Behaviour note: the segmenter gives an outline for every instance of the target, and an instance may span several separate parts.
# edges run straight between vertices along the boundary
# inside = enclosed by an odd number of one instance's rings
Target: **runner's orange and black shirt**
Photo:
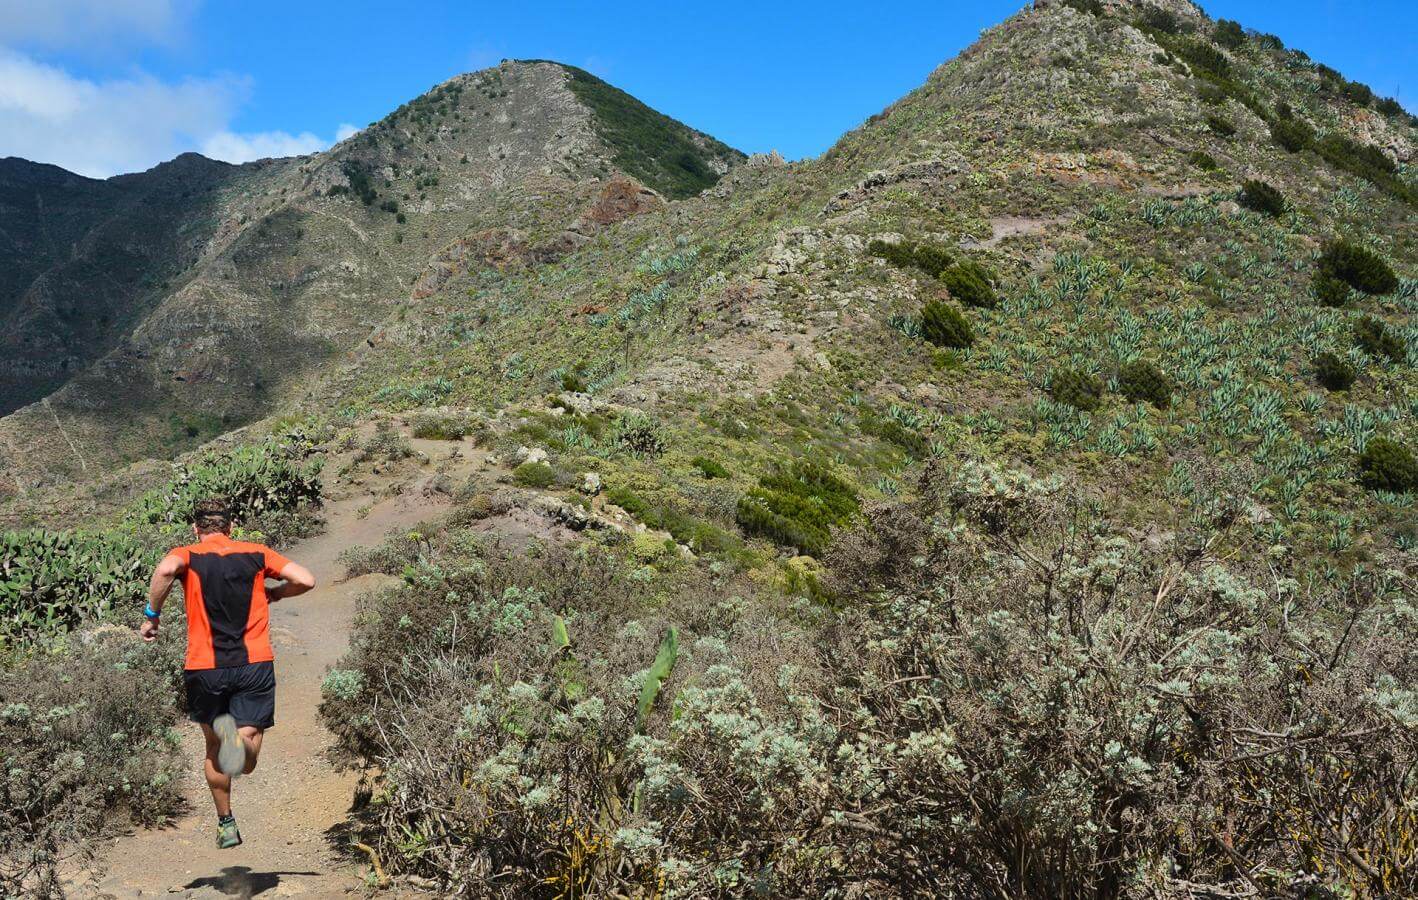
[[[188,646],[185,669],[190,671],[241,666],[252,663],[274,661],[269,632],[269,610],[265,584],[267,578],[277,578],[290,561],[264,545],[235,541],[221,533],[207,534],[199,542],[169,551],[184,562],[183,586],[188,627]]]

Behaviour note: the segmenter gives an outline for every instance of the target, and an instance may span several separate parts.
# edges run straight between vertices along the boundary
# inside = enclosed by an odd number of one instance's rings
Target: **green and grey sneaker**
[[[219,849],[229,849],[234,848],[242,844],[242,840],[234,816],[230,816],[225,819],[219,819],[217,839],[216,843]]]
[[[227,713],[217,717],[212,724],[213,729],[220,741],[220,747],[218,753],[218,770],[230,777],[234,777],[243,773],[246,760],[246,746],[237,728],[234,718]]]

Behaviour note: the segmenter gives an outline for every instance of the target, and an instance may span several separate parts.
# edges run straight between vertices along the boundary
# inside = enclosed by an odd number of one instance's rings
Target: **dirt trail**
[[[194,726],[183,723],[183,755],[192,762],[184,788],[189,811],[167,828],[138,831],[118,839],[108,852],[104,872],[95,884],[75,885],[71,895],[90,899],[169,896],[190,898],[261,897],[341,898],[363,890],[364,867],[333,854],[327,833],[347,818],[357,775],[336,772],[323,757],[330,740],[318,717],[321,677],[346,651],[357,596],[393,579],[377,574],[340,582],[343,569],[336,559],[346,547],[377,545],[391,529],[406,528],[444,513],[446,496],[424,497],[418,489],[382,499],[370,492],[389,482],[377,479],[326,505],[326,531],[285,550],[288,556],[313,570],[319,585],[311,594],[272,605],[272,637],[276,652],[277,726],[268,732],[257,772],[237,780],[232,801],[245,844],[223,852],[215,848],[215,818],[208,791],[196,768],[202,741]],[[449,472],[454,478],[472,468],[473,458],[456,459]]]

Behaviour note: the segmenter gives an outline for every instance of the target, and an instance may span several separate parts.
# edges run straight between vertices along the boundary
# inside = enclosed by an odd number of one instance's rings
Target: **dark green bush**
[[[1237,129],[1230,120],[1215,114],[1206,116],[1206,124],[1211,131],[1219,136],[1228,138],[1234,135]]]
[[[1173,388],[1172,381],[1153,363],[1143,360],[1137,360],[1123,365],[1118,370],[1119,391],[1131,402],[1147,402],[1160,409],[1169,407]]]
[[[1374,102],[1375,96],[1372,90],[1365,84],[1355,81],[1348,81],[1341,90],[1341,94],[1347,99],[1356,104],[1363,107],[1368,107]]]
[[[1334,353],[1326,352],[1318,355],[1314,360],[1313,364],[1316,381],[1322,386],[1331,391],[1347,391],[1357,378],[1356,370],[1347,360]]]
[[[1188,162],[1195,167],[1204,171],[1214,171],[1218,169],[1219,165],[1216,159],[1208,153],[1203,151],[1193,151],[1188,156]]]
[[[993,274],[984,266],[972,260],[965,260],[946,269],[939,276],[952,298],[965,305],[991,309],[997,305],[998,299],[993,287]]]
[[[921,330],[922,336],[928,341],[938,347],[961,349],[969,347],[974,341],[973,329],[960,311],[950,305],[937,300],[926,304],[922,311]]]
[[[538,462],[525,462],[513,469],[513,478],[516,483],[525,487],[543,489],[548,487],[555,482],[555,471],[549,464]]]
[[[1395,98],[1384,98],[1378,101],[1376,108],[1379,112],[1387,117],[1395,117],[1401,115],[1404,110],[1400,103]]]
[[[1418,204],[1418,192],[1406,182],[1396,176],[1397,166],[1381,149],[1373,145],[1356,141],[1336,132],[1330,132],[1316,145],[1316,149],[1324,159],[1336,168],[1367,180],[1376,187],[1410,204]]]
[[[1398,288],[1398,279],[1389,265],[1382,257],[1362,246],[1346,240],[1337,240],[1325,245],[1318,264],[1318,271],[1342,281],[1357,290],[1370,295],[1382,295],[1391,293]]]
[[[574,370],[568,370],[561,373],[560,381],[562,390],[575,393],[584,393],[587,389],[587,385],[582,374]]]
[[[692,465],[699,470],[704,477],[710,479],[727,478],[730,474],[724,466],[715,460],[702,456],[697,456],[692,461]]]
[[[1288,207],[1282,192],[1265,182],[1253,179],[1249,179],[1243,183],[1238,195],[1238,202],[1243,206],[1254,211],[1274,217],[1282,215]]]
[[[1181,28],[1181,21],[1172,11],[1153,5],[1147,5],[1141,9],[1138,19],[1140,25],[1146,29],[1170,35],[1180,34]]]
[[[1229,49],[1238,49],[1246,44],[1246,34],[1240,23],[1233,20],[1221,19],[1216,22],[1211,36],[1215,42]]]
[[[1064,5],[1084,13],[1096,16],[1100,16],[1104,15],[1104,9],[1101,0],[1064,0]]]
[[[729,533],[708,522],[686,513],[672,505],[652,502],[624,486],[614,486],[606,494],[607,500],[623,509],[648,527],[666,531],[678,542],[689,547],[697,553],[724,552],[739,546],[739,542]]]
[[[1219,105],[1224,104],[1228,96],[1225,90],[1213,83],[1208,81],[1204,81],[1199,84],[1197,90],[1198,98],[1204,103],[1211,105]]]
[[[1383,321],[1371,316],[1363,316],[1355,322],[1352,329],[1355,344],[1369,356],[1376,359],[1385,358],[1395,363],[1402,363],[1406,356],[1405,349],[1401,340]]]
[[[895,243],[873,240],[867,248],[869,254],[886,260],[898,268],[916,268],[930,276],[938,278],[953,262],[953,256],[944,246],[930,243],[906,241]]]
[[[778,544],[795,547],[805,554],[819,556],[829,543],[832,528],[847,523],[859,508],[856,492],[848,483],[816,463],[800,461],[772,475],[760,478],[759,485],[741,497],[737,507],[737,521],[747,534],[766,538]]]
[[[1358,461],[1361,483],[1369,489],[1399,493],[1418,491],[1418,459],[1411,448],[1388,437],[1378,436],[1370,439]]]
[[[1104,388],[1102,382],[1094,376],[1074,369],[1060,369],[1051,374],[1046,390],[1050,397],[1057,402],[1085,411],[1097,410],[1101,404]]]
[[[868,412],[861,417],[861,428],[864,433],[898,446],[917,459],[925,459],[929,453],[929,443],[925,436],[915,429],[909,428],[893,417],[878,415],[874,412]]]
[[[1194,70],[1199,70],[1223,82],[1231,77],[1230,62],[1226,55],[1211,44],[1199,41],[1185,41],[1178,45],[1178,53]]]
[[[1320,270],[1314,273],[1312,280],[1312,289],[1317,299],[1324,305],[1336,308],[1342,307],[1348,303],[1351,295],[1351,289],[1344,281],[1327,272]]]
[[[1309,125],[1298,119],[1282,119],[1271,123],[1271,136],[1275,143],[1290,153],[1296,153],[1311,145],[1314,140],[1314,131]]]
[[[377,198],[377,192],[367,169],[359,162],[352,160],[346,160],[342,165],[342,170],[348,181],[348,191],[356,195],[365,206],[372,205]]]

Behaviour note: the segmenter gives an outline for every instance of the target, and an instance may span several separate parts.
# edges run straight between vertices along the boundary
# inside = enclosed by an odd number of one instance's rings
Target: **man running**
[[[197,542],[170,551],[155,568],[141,632],[144,641],[156,640],[162,608],[174,582],[181,577],[189,632],[184,675],[189,717],[201,726],[207,744],[203,770],[214,801],[219,823],[217,846],[223,850],[243,843],[231,809],[231,781],[237,774],[249,774],[256,768],[264,731],[274,725],[275,683],[272,648],[270,643],[268,602],[303,594],[316,586],[311,572],[261,544],[234,541],[231,537],[231,514],[225,502],[210,500],[197,503],[191,524]],[[266,578],[284,581],[268,590]]]

